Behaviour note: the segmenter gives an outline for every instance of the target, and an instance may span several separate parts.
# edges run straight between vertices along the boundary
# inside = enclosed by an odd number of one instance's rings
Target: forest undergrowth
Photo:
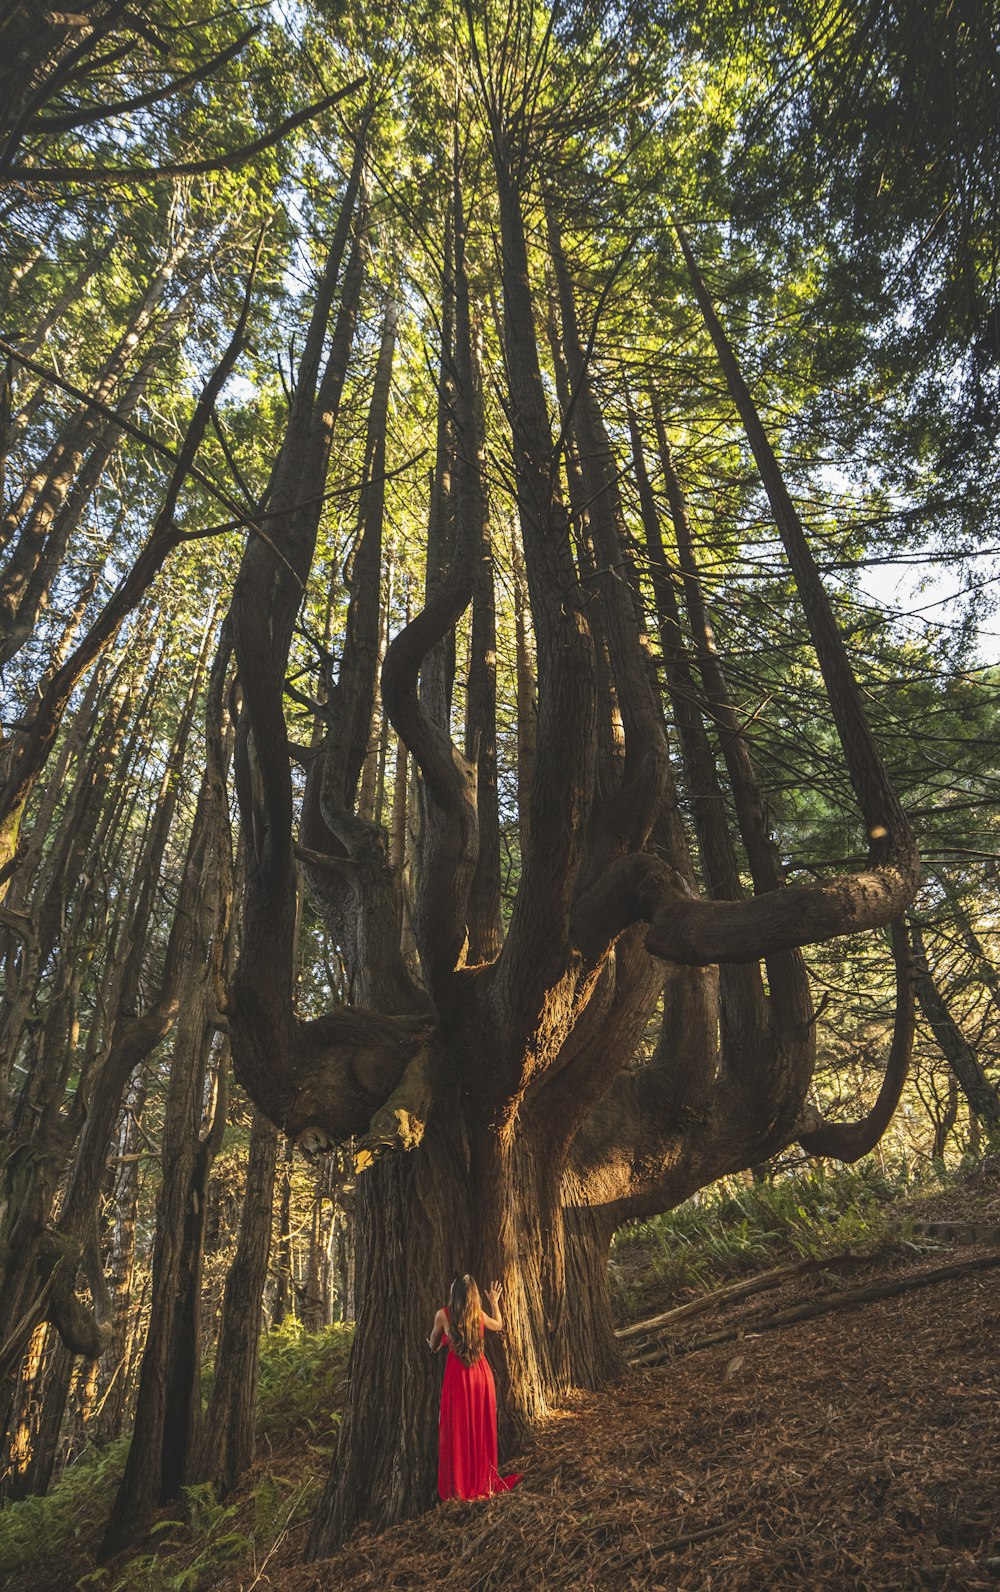
[[[0,1590],[30,1584],[35,1592],[68,1592],[75,1588],[123,1592],[210,1592],[234,1563],[245,1567],[247,1587],[289,1529],[308,1519],[329,1468],[339,1422],[352,1329],[337,1325],[313,1333],[291,1318],[262,1337],[258,1397],[257,1460],[239,1491],[220,1501],[209,1484],[185,1488],[182,1503],[160,1513],[141,1551],[107,1566],[95,1565],[96,1549],[106,1522],[107,1508],[124,1470],[129,1440],[125,1437],[101,1451],[86,1451],[45,1498],[29,1498],[0,1511]],[[203,1386],[210,1387],[212,1366],[207,1364]]]
[[[182,1504],[162,1512],[138,1552],[100,1567],[94,1561],[107,1510],[124,1465],[126,1440],[81,1456],[47,1497],[28,1499],[0,1511],[0,1589],[31,1586],[33,1592],[252,1592],[258,1588],[423,1586],[442,1573],[435,1556],[468,1551],[473,1523],[493,1540],[503,1535],[498,1506],[453,1505],[383,1535],[386,1554],[402,1533],[399,1578],[388,1578],[378,1535],[362,1535],[346,1548],[342,1566],[301,1567],[302,1544],[334,1449],[352,1330],[340,1326],[313,1333],[290,1321],[262,1339],[257,1460],[239,1490],[221,1501],[207,1485],[185,1489]],[[614,1294],[621,1321],[633,1321],[791,1260],[828,1258],[835,1274],[838,1255],[867,1254],[896,1267],[939,1259],[946,1245],[919,1234],[929,1218],[1000,1219],[1000,1180],[935,1168],[918,1176],[904,1168],[887,1171],[871,1159],[859,1167],[747,1184],[730,1180],[667,1216],[622,1231],[611,1253]],[[723,1561],[713,1571],[692,1569],[694,1580],[658,1580],[657,1560],[612,1553],[601,1570],[601,1504],[586,1492],[594,1483],[566,1459],[608,1415],[606,1394],[584,1395],[546,1422],[529,1455],[517,1546],[506,1571],[479,1569],[470,1586],[521,1586],[542,1546],[532,1532],[533,1508],[559,1497],[556,1536],[564,1545],[546,1571],[544,1585],[749,1587],[764,1584],[767,1553],[757,1541],[758,1581],[743,1579]],[[670,1446],[664,1423],[697,1392],[699,1432],[707,1451],[717,1407],[722,1446],[732,1421],[730,1382],[742,1383],[744,1360],[729,1347],[711,1373],[704,1354],[679,1359],[654,1372],[630,1370],[621,1393],[642,1429],[632,1434],[681,1478],[673,1488],[683,1503],[688,1494],[682,1480],[692,1464]],[[959,1366],[913,1364],[913,1421],[938,1381],[947,1405],[954,1405]],[[851,1586],[965,1586],[979,1583],[949,1577],[940,1567],[900,1580],[866,1580],[861,1566]],[[761,1403],[746,1432],[753,1451],[770,1376],[785,1384],[777,1335],[756,1391]],[[797,1329],[813,1347],[789,1353],[805,1375],[825,1335],[853,1328],[813,1324]],[[946,1307],[944,1288],[928,1288],[917,1307],[899,1299],[879,1305],[882,1313],[918,1308],[933,1321]],[[623,1472],[608,1500],[608,1543],[619,1543]],[[709,1526],[681,1532],[683,1550],[722,1535]],[[776,1586],[795,1586],[791,1559],[774,1569]],[[755,1470],[766,1479],[770,1462],[763,1430]],[[976,1298],[986,1298],[996,1283],[991,1274],[979,1280]],[[869,1372],[878,1381],[878,1334],[874,1335]],[[864,1313],[852,1312],[847,1319],[864,1337]],[[727,1492],[726,1517],[744,1518]],[[746,1340],[760,1346],[751,1312]],[[947,1515],[946,1483],[939,1478],[940,1508]],[[838,1374],[832,1363],[815,1372],[822,1379]],[[644,1489],[638,1482],[625,1488],[634,1502]],[[652,1392],[636,1392],[643,1378],[653,1378]],[[588,1547],[580,1560],[580,1519]],[[815,1585],[838,1585],[820,1574]],[[422,1540],[429,1558],[421,1569]]]
[[[908,1217],[901,1213],[904,1201],[915,1194],[924,1198],[953,1185],[956,1178],[937,1163],[917,1172],[905,1162],[883,1167],[873,1156],[856,1166],[830,1171],[822,1163],[807,1173],[746,1183],[736,1178],[725,1179],[674,1210],[621,1229],[613,1242],[610,1261],[612,1297],[618,1322],[638,1319],[649,1311],[781,1263],[877,1246],[890,1233],[908,1237]]]

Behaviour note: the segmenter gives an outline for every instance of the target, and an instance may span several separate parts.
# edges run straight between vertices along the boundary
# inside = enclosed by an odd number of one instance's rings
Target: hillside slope
[[[753,1336],[754,1318],[802,1296],[802,1285],[745,1312],[746,1337],[678,1357],[662,1367],[632,1370],[614,1391],[580,1396],[541,1429],[530,1451],[516,1460],[527,1479],[515,1493],[487,1504],[448,1504],[419,1522],[353,1541],[337,1560],[296,1570],[289,1563],[270,1584],[284,1592],[425,1587],[446,1581],[469,1589],[662,1587],[677,1592],[843,1589],[995,1589],[1000,1583],[1000,1326],[997,1321],[999,1270],[982,1272]],[[909,1262],[895,1255],[893,1268],[920,1270]]]
[[[352,1592],[459,1585],[471,1592],[504,1592],[508,1589],[669,1588],[673,1592],[911,1592],[995,1592],[1000,1584],[1000,1242],[1000,1176],[889,1205],[866,1234],[852,1217],[850,1250],[744,1300],[709,1297],[708,1308],[622,1341],[629,1353],[662,1362],[631,1367],[615,1387],[576,1396],[540,1426],[527,1450],[511,1460],[526,1478],[516,1491],[489,1502],[448,1504],[383,1534],[361,1532],[331,1561],[301,1563],[309,1518],[330,1463],[347,1346],[345,1333],[270,1335],[264,1360],[262,1434],[257,1462],[238,1493],[221,1505],[201,1488],[161,1518],[137,1553],[97,1569],[93,1558],[123,1450],[74,1469],[56,1494],[0,1512],[0,1588],[54,1592]],[[689,1287],[656,1296],[646,1287],[644,1315],[653,1315],[706,1293]],[[890,1297],[865,1299],[863,1293],[887,1284],[908,1286]],[[789,1256],[776,1240],[770,1261],[784,1267]],[[781,1325],[782,1316],[806,1309],[819,1313]],[[938,1281],[941,1268],[958,1266],[959,1274]]]

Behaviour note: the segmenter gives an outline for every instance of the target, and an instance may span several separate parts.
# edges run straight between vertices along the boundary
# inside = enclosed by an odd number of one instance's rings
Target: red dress
[[[495,1386],[492,1372],[484,1354],[470,1367],[466,1367],[452,1349],[445,1333],[442,1340],[448,1347],[441,1399],[439,1431],[439,1467],[438,1490],[441,1498],[475,1499],[508,1490],[520,1482],[520,1475],[500,1477],[497,1466],[497,1421]]]

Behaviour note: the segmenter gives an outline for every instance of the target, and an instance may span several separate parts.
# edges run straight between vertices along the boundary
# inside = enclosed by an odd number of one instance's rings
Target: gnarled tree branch
[[[845,1162],[854,1162],[872,1150],[886,1131],[898,1104],[908,1073],[911,1056],[915,1021],[914,1004],[914,973],[907,930],[903,920],[892,924],[892,948],[895,971],[896,997],[893,1035],[885,1073],[879,1094],[871,1110],[863,1119],[851,1124],[840,1124],[819,1120],[818,1124],[799,1134],[797,1140],[810,1155],[834,1157]]]
[[[842,877],[823,885],[794,885],[738,902],[694,901],[673,891],[656,914],[646,940],[647,950],[663,959],[688,965],[755,961],[781,951],[885,926],[901,915],[912,898],[919,877],[916,854],[908,849],[897,863]]]
[[[53,1272],[53,1284],[48,1306],[48,1317],[71,1352],[95,1360],[104,1352],[111,1338],[113,1306],[109,1287],[102,1266],[96,1237],[92,1236],[84,1248],[81,1263],[90,1291],[92,1302],[88,1307],[76,1292],[77,1255],[72,1251],[56,1259]]]

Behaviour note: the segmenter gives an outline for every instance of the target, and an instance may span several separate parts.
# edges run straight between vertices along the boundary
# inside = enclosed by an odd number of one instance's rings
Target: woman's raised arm
[[[484,1311],[484,1320],[487,1330],[502,1331],[503,1323],[498,1304],[499,1296],[502,1290],[502,1285],[499,1281],[495,1281],[485,1290],[484,1297],[489,1312]]]

